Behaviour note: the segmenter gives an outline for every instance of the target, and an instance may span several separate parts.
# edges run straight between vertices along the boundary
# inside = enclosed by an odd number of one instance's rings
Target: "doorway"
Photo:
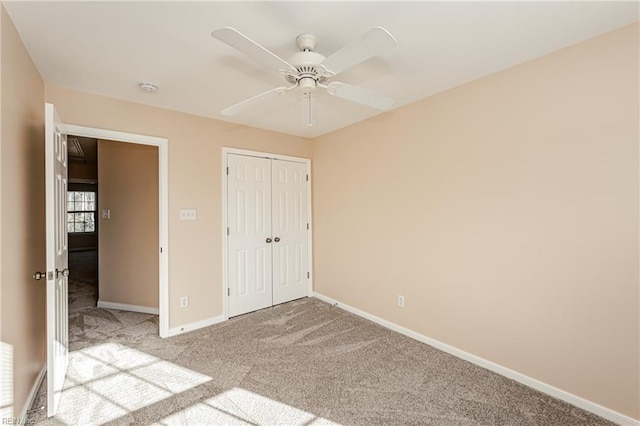
[[[98,299],[98,223],[96,215],[97,208],[98,190],[97,153],[98,139],[67,135],[68,181],[66,200],[66,224],[68,239],[70,276],[68,282],[68,307],[69,313],[87,307],[96,307]]]
[[[162,138],[72,125],[62,124],[61,127],[65,134],[78,138],[92,138],[112,145],[116,144],[131,148],[135,151],[136,146],[140,148],[148,147],[153,149],[156,153],[156,173],[157,185],[155,186],[157,194],[155,208],[145,210],[147,217],[155,218],[157,241],[156,251],[149,256],[156,257],[157,279],[154,279],[157,284],[157,307],[146,311],[148,313],[154,313],[159,315],[159,331],[160,337],[169,337],[168,286],[168,139]],[[106,222],[113,217],[109,205],[99,206],[96,198],[95,227],[99,231],[104,215]],[[98,303],[99,307],[122,309],[117,303]],[[145,313],[144,307],[135,305],[132,308]],[[78,259],[79,264],[90,259]],[[100,249],[98,249],[96,260],[100,253]],[[99,191],[96,184],[96,195]],[[70,262],[74,256],[70,254]],[[130,305],[123,308],[130,309]],[[136,238],[134,234],[130,238]]]
[[[119,142],[67,135],[68,187],[66,197],[66,223],[69,253],[68,308],[69,314],[87,307],[96,307],[154,314],[158,315],[158,216],[152,212],[158,212],[158,148],[154,146]]]
[[[223,201],[224,223],[223,277],[225,319],[311,295],[312,284],[311,263],[311,221],[310,160],[273,154],[223,148]]]

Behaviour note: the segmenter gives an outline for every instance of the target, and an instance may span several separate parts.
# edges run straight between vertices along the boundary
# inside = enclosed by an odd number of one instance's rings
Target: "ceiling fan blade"
[[[236,104],[221,111],[222,116],[232,116],[237,114],[243,110],[250,107],[262,102],[266,100],[280,95],[290,88],[284,87],[278,87],[244,100]]]
[[[210,34],[215,38],[238,50],[272,68],[279,70],[283,69],[295,72],[295,68],[289,63],[272,52],[233,28],[229,27],[225,27],[214,31]]]
[[[337,97],[365,105],[381,110],[388,110],[394,103],[394,99],[383,94],[368,89],[339,82],[333,82],[326,86],[329,94]]]
[[[331,72],[335,75],[349,68],[374,56],[384,50],[395,46],[396,40],[388,31],[381,27],[374,27],[352,42],[346,45],[325,59],[321,65],[327,70]]]

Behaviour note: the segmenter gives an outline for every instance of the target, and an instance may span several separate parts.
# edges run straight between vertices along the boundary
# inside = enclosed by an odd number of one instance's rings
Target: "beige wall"
[[[88,164],[71,161],[69,162],[68,175],[69,179],[79,179],[91,181],[95,181],[98,179],[97,170],[96,164]]]
[[[630,26],[316,139],[314,143],[314,221],[315,291],[627,415],[640,419],[638,228],[638,119],[638,25]],[[396,307],[396,295],[405,295],[406,309]]]
[[[159,278],[159,223],[158,148],[154,146],[98,140],[98,179],[100,186],[98,194],[99,250],[99,301],[158,308]],[[110,219],[102,218],[100,213],[104,209],[110,210]]]
[[[222,279],[221,275],[222,245],[221,174],[221,147],[225,146],[284,154],[309,158],[311,154],[311,142],[306,139],[219,121],[85,93],[55,86],[47,85],[45,90],[47,102],[54,103],[63,121],[70,124],[162,137],[169,140],[169,266],[170,328],[217,316],[222,314]],[[197,221],[179,221],[179,208],[197,208]],[[179,308],[180,296],[189,296],[189,308]]]
[[[75,234],[68,234],[68,241],[69,251],[76,251],[97,250],[97,233],[77,233]]]
[[[35,282],[30,276],[35,272],[45,270],[44,151],[44,85],[4,8],[0,4],[0,60],[1,114],[0,183],[2,198],[0,217],[1,287],[1,341],[13,347],[13,409],[16,416],[24,407],[29,392],[45,361],[45,282]]]

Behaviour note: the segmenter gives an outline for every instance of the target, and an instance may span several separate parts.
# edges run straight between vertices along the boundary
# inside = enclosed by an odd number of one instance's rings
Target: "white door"
[[[306,164],[273,159],[272,164],[272,202],[273,266],[273,304],[278,304],[307,296],[309,279],[308,274],[308,230]]]
[[[67,135],[60,130],[61,122],[53,105],[46,103],[45,108],[45,169],[46,191],[46,248],[47,270],[46,292],[47,304],[47,394],[48,416],[52,416],[56,413],[65,378],[68,362],[68,253],[66,223],[67,161]]]
[[[228,307],[229,316],[235,316],[267,307],[272,305],[271,212],[271,160],[264,158],[252,157],[229,154],[227,162],[229,173],[227,182],[228,240],[228,277],[229,282]]]
[[[308,245],[308,220],[307,167],[304,163],[228,153],[227,158],[227,200],[228,250],[227,254],[228,288],[228,316],[232,317],[307,296],[309,291]]]

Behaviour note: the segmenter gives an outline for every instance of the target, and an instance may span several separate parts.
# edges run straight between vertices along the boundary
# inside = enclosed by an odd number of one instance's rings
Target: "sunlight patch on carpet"
[[[325,425],[339,425],[331,421],[291,406],[241,388],[233,388],[214,397],[198,403],[175,413],[155,424],[165,426],[191,424],[260,425],[316,426]]]
[[[108,343],[69,353],[69,365],[65,387],[62,393],[57,419],[67,424],[102,424],[116,419],[210,381],[210,377],[117,343]]]

